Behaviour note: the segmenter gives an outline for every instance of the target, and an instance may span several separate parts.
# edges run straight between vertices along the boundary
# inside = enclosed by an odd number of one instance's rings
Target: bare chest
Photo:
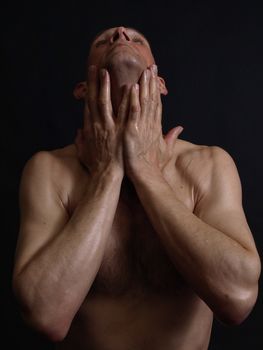
[[[92,286],[91,292],[98,293],[104,293],[112,295],[120,295],[128,293],[139,293],[148,291],[162,293],[173,292],[184,285],[184,280],[179,274],[168,256],[159,236],[152,226],[143,207],[140,202],[133,187],[126,188],[124,185],[122,190],[113,222],[107,242],[100,268]],[[182,182],[178,183],[170,183],[173,187],[181,201],[192,210],[191,189]],[[71,192],[71,201],[73,205],[73,211],[77,204],[81,191],[80,187],[75,187],[75,191]]]

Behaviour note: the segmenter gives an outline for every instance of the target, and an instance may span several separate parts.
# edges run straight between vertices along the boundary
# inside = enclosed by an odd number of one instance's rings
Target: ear
[[[159,87],[161,94],[166,95],[168,94],[168,91],[165,84],[165,80],[162,78],[158,76],[159,82]]]
[[[76,99],[81,100],[79,99],[84,99],[87,92],[87,86],[86,82],[79,82],[75,87],[73,91],[73,94]]]

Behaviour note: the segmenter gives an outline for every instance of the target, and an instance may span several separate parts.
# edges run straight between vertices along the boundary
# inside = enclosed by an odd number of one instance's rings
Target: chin
[[[143,70],[147,68],[146,62],[144,62],[140,56],[131,53],[123,50],[121,51],[116,51],[111,54],[107,59],[105,63],[104,67],[110,71],[115,70],[120,70],[124,69],[138,71],[142,72]]]

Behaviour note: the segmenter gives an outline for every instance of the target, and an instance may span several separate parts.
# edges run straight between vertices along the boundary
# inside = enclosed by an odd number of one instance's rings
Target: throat
[[[115,64],[110,66],[106,67],[109,71],[111,82],[111,96],[113,108],[115,115],[117,115],[119,106],[121,102],[123,95],[125,85],[129,91],[131,86],[139,81],[141,75],[143,70],[141,67],[135,65],[125,64],[127,65],[121,64],[117,65]]]

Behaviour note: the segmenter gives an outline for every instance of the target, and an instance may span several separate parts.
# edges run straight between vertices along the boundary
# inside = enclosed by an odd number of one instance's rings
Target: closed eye
[[[97,47],[101,45],[103,45],[107,43],[107,40],[105,39],[101,40],[100,40],[96,42],[95,47]]]
[[[141,38],[137,37],[134,37],[133,40],[134,42],[138,42],[139,43],[144,44],[144,42]]]

